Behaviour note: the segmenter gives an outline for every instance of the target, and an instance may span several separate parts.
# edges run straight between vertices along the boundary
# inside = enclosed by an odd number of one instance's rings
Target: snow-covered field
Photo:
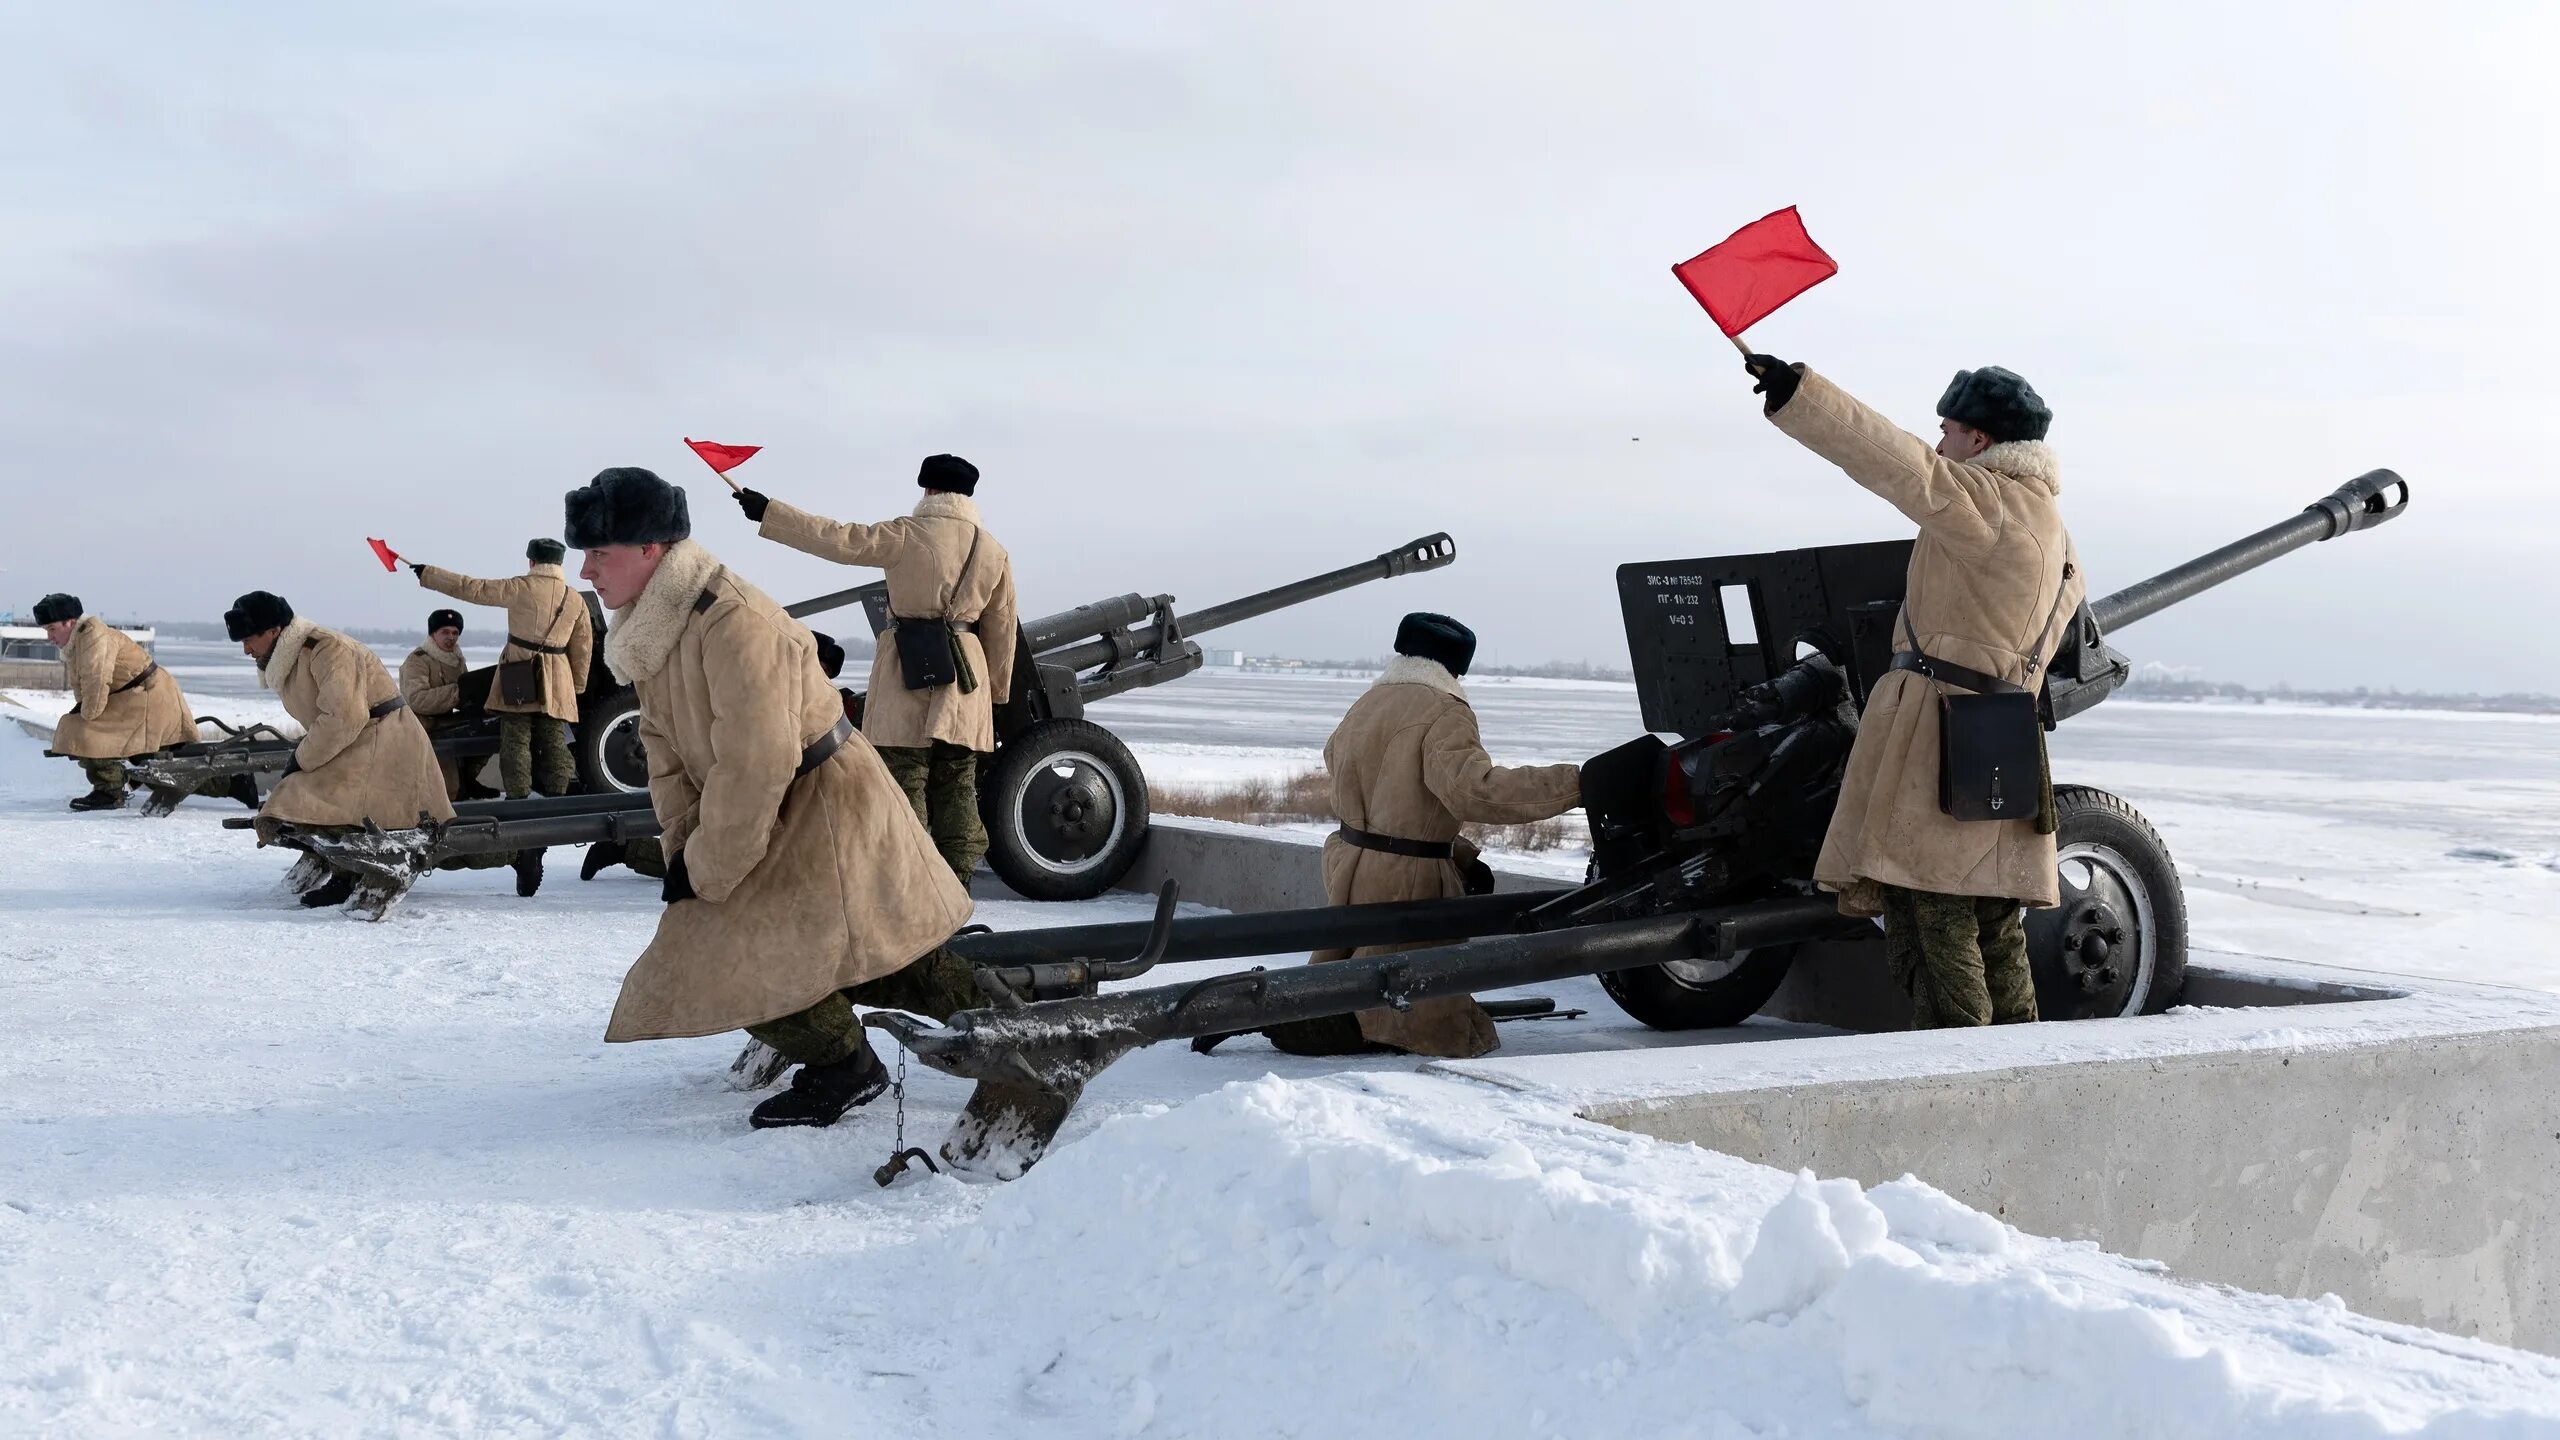
[[[1048,1162],[1008,1188],[922,1177],[875,1189],[894,1121],[887,1099],[830,1131],[750,1133],[724,1078],[730,1039],[603,1047],[602,1016],[656,916],[655,888],[621,871],[582,887],[564,850],[541,897],[516,900],[503,873],[435,875],[382,926],[299,912],[273,887],[285,861],[217,823],[237,808],[197,801],[167,821],[65,813],[76,773],[0,727],[0,1433],[15,1435],[1267,1435],[2121,1436],[2560,1434],[2560,1363],[2362,1319],[2334,1306],[2237,1295],[2010,1230],[1911,1181],[1860,1192],[1588,1125],[1529,1099],[1398,1063],[1297,1062],[1254,1042],[1132,1056],[1102,1079]],[[2202,944],[2560,988],[2560,961],[2540,951],[2560,885],[2560,728],[2533,721],[2112,705],[2063,731],[2063,776],[2123,789],[2154,818],[2187,872]],[[1167,779],[1308,764],[1359,681],[1203,675],[1098,710]],[[1578,759],[1635,733],[1631,691],[1522,681],[1475,687],[1489,740],[1508,759]],[[1786,1042],[1802,1029],[1762,1023],[1707,1038],[1643,1032],[1584,983],[1541,988],[1589,1017],[1505,1028],[1513,1053]],[[1136,917],[1136,899],[1040,907],[986,888],[979,918],[1000,927]],[[938,1137],[965,1090],[919,1069],[906,1096],[911,1140]],[[236,667],[184,677],[208,713],[258,713]]]

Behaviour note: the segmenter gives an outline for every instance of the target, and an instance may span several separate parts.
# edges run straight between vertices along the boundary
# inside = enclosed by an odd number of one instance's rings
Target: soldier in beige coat
[[[198,739],[195,723],[175,677],[159,667],[137,642],[86,610],[76,597],[55,592],[36,602],[35,618],[60,653],[75,705],[59,720],[49,751],[72,758],[89,778],[91,790],[68,803],[75,812],[121,808],[126,790],[124,761]],[[248,780],[244,775],[219,793],[236,793]]]
[[[1998,366],[1959,372],[1940,401],[1941,437],[1935,445],[1905,432],[1810,369],[1755,354],[1747,362],[1772,423],[1890,504],[1919,527],[1894,643],[1897,654],[1912,652],[2033,691],[2086,587],[2058,506],[2059,462],[2046,442],[2050,411],[2024,379]],[[2019,906],[2058,903],[2057,861],[2049,778],[2035,815],[1992,821],[1955,820],[1939,807],[1940,696],[1965,693],[1945,679],[1895,667],[1872,686],[1814,878],[1852,915],[1883,915],[1894,974],[1913,996],[1916,1025],[1930,1027],[2032,1021],[2037,1013]]]
[[[421,586],[469,603],[505,608],[508,634],[484,710],[500,718],[500,781],[508,799],[569,794],[576,787],[577,771],[568,743],[568,727],[580,719],[579,700],[587,681],[593,646],[592,626],[584,601],[564,579],[565,546],[558,540],[538,538],[527,543],[527,573],[502,579],[478,579],[430,565],[411,564]],[[529,696],[510,699],[507,693],[508,666],[526,665],[533,684]]]
[[[284,598],[259,590],[240,597],[225,615],[227,631],[258,664],[261,686],[273,692],[305,733],[261,809],[256,826],[261,845],[277,840],[282,823],[322,833],[343,833],[372,825],[388,832],[452,818],[431,744],[415,716],[410,714],[388,669],[372,651],[350,637],[298,617]],[[301,899],[309,907],[343,904],[354,892],[357,878],[342,871]]]
[[[1483,745],[1462,681],[1477,644],[1471,630],[1447,616],[1417,612],[1403,617],[1395,641],[1397,659],[1350,710],[1329,739],[1325,751],[1339,829],[1324,845],[1321,862],[1328,903],[1338,905],[1445,898],[1490,890],[1492,876],[1460,833],[1462,823],[1517,824],[1553,818],[1579,804],[1579,767],[1569,764],[1514,768],[1494,765]],[[1297,1054],[1337,1054],[1382,1049],[1462,1059],[1497,1049],[1493,1021],[1471,997],[1455,996],[1417,1002],[1404,1012],[1387,1009],[1266,1029],[1274,1046]],[[1314,964],[1422,946],[1379,946],[1317,952]]]
[[[911,515],[876,524],[838,523],[745,489],[736,498],[763,537],[838,563],[881,567],[894,623],[879,639],[865,702],[863,732],[887,764],[952,869],[966,883],[988,846],[976,792],[978,757],[995,749],[994,706],[1008,697],[1013,684],[1018,620],[1014,578],[1007,550],[984,530],[973,496],[979,470],[959,456],[935,455],[924,460],[917,481],[926,493]],[[896,633],[904,627],[947,625],[959,673],[953,683],[915,691],[904,682]]]
[[[626,977],[605,1036],[609,1042],[703,1035],[742,1028],[799,1065],[790,1089],[756,1107],[753,1126],[824,1125],[882,1092],[889,1080],[843,990],[859,986],[866,1002],[909,1006],[899,984],[950,991],[967,987],[968,970],[941,945],[969,917],[970,903],[870,745],[854,732],[820,666],[810,631],[691,540],[685,494],[644,469],[615,468],[566,497],[566,537],[585,553],[581,574],[613,610],[604,658],[637,693],[653,803],[667,856],[658,932]]]
[[[429,615],[427,638],[403,660],[398,676],[401,694],[433,740],[468,726],[469,718],[459,713],[462,680],[469,666],[459,647],[464,625],[457,609],[439,608]],[[449,799],[464,800],[469,785],[464,762],[440,755],[438,761]]]

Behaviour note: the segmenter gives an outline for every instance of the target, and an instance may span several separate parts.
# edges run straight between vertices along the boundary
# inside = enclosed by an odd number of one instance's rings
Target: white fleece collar
[[[563,565],[556,563],[539,562],[528,564],[527,574],[556,579],[564,579]]]
[[[2055,494],[2059,491],[2059,457],[2047,442],[2027,440],[1996,443],[1979,453],[1968,463],[2043,486]]]
[[[714,555],[688,539],[671,545],[640,596],[614,613],[607,631],[604,653],[607,664],[617,681],[628,684],[652,678],[663,668],[690,618],[695,600],[722,564]]]
[[[296,616],[281,631],[265,662],[259,666],[261,687],[271,691],[280,691],[287,682],[305,649],[317,633],[317,627],[305,617]]]
[[[447,669],[459,670],[467,668],[467,659],[459,649],[449,652],[440,649],[431,643],[419,645],[412,655],[428,659],[435,666]]]
[[[982,524],[979,512],[972,497],[951,492],[929,491],[920,500],[911,514],[920,518],[950,518],[963,520],[974,526]]]
[[[1468,699],[1463,684],[1441,663],[1424,657],[1399,655],[1389,663],[1374,685],[1417,684],[1442,692],[1462,701]]]

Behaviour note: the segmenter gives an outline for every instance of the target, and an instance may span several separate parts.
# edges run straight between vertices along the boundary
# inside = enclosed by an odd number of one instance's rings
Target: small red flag
[[[1743,227],[1726,239],[1689,260],[1672,267],[1674,274],[1729,337],[1735,337],[1818,282],[1837,274],[1838,266],[1809,236],[1795,207],[1790,206]]]
[[[402,558],[381,539],[368,537],[366,541],[386,571],[396,573],[398,564]]]
[[[729,445],[706,441],[698,441],[687,437],[684,443],[694,450],[715,473],[725,473],[759,452],[760,446]]]

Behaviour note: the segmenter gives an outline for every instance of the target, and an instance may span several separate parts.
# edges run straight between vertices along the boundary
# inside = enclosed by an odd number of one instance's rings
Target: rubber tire
[[[2141,880],[2151,899],[2155,952],[2152,978],[2139,1013],[2156,1015],[2182,1002],[2188,954],[2188,920],[2181,883],[2167,847],[2147,821],[2121,798],[2089,786],[2058,786],[2055,791],[2058,853],[2089,842],[2114,850]],[[2079,992],[2060,952],[2059,910],[2027,911],[2030,958],[2043,1019],[2110,1018],[2072,1015]]]
[[[571,746],[583,788],[590,794],[646,793],[645,777],[637,786],[618,783],[604,764],[603,747],[618,722],[637,713],[639,705],[635,692],[623,688],[584,709]]]
[[[1131,868],[1146,837],[1149,815],[1146,780],[1137,760],[1118,738],[1099,725],[1079,718],[1041,721],[1007,742],[982,766],[978,789],[981,816],[988,834],[987,864],[1007,885],[1026,898],[1044,901],[1085,900],[1109,891]],[[1062,873],[1041,863],[1007,817],[1014,800],[1036,771],[1059,752],[1083,752],[1098,761],[1119,784],[1122,800],[1118,829],[1093,863],[1074,873]]]
[[[1799,949],[1795,944],[1762,947],[1747,953],[1739,968],[1726,977],[1700,986],[1675,979],[1666,969],[1657,965],[1599,975],[1604,992],[1628,1015],[1651,1028],[1670,1031],[1728,1027],[1742,1023],[1768,1002],[1783,981]]]

